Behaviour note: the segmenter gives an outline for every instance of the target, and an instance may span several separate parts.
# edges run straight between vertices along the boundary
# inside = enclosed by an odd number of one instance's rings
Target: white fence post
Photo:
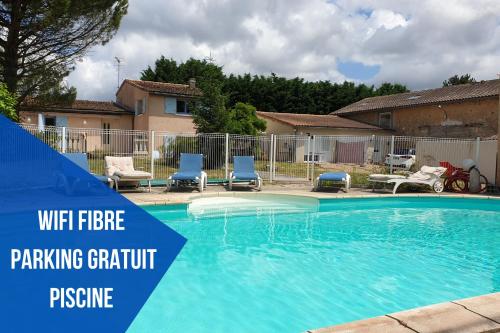
[[[312,178],[310,175],[310,163],[311,141],[311,136],[308,136],[307,146],[307,150],[305,155],[307,159],[305,162],[306,162],[306,176],[307,180],[312,179]]]
[[[311,175],[311,183],[314,184],[314,174],[315,160],[315,156],[316,140],[316,136],[313,136],[312,143],[312,156]]]
[[[277,169],[276,165],[277,153],[276,154],[277,148],[277,138],[275,135],[273,142],[273,167],[272,172],[273,182],[276,178],[276,169]]]
[[[394,156],[394,149],[395,137],[394,134],[391,138],[390,155],[390,174],[394,173],[393,172],[393,165],[394,159],[393,154]]]
[[[226,133],[225,136],[225,178],[228,179],[229,179],[229,133]]]
[[[67,136],[66,127],[62,127],[61,136],[62,136],[61,141],[62,139],[61,150],[62,153],[66,153],[67,147]]]
[[[151,149],[150,153],[151,161],[150,160],[151,165],[150,167],[152,169],[150,170],[153,178],[154,180],[154,166],[155,162],[154,160],[155,142],[155,131],[150,131],[149,133],[150,137],[150,141]]]
[[[477,165],[479,164],[480,154],[480,152],[481,138],[479,137],[476,138],[475,161]]]
[[[274,165],[273,167],[274,153],[274,134],[271,134],[270,141],[269,161],[269,182],[272,183],[273,181],[273,171]]]

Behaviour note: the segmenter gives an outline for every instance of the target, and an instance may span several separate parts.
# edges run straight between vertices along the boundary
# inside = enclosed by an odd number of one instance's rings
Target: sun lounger
[[[234,180],[245,181],[252,183],[254,183],[258,191],[261,191],[262,179],[259,174],[255,171],[254,158],[253,156],[234,156],[233,160],[234,162],[234,171],[230,173],[229,180],[229,190],[232,190]]]
[[[348,192],[350,188],[351,184],[351,177],[348,173],[344,172],[327,172],[329,173],[324,173],[317,177],[314,183],[313,191],[315,191],[322,187],[323,187],[325,182],[338,183],[344,184],[345,188],[345,192]]]
[[[430,186],[436,193],[442,192],[444,188],[443,182],[441,181],[441,177],[446,170],[446,168],[442,167],[438,167],[422,166],[419,171],[410,175],[406,177],[402,176],[390,175],[385,175],[389,178],[385,182],[389,184],[394,184],[393,190],[393,194],[395,194],[399,186],[406,183],[415,184],[421,184]],[[382,175],[371,175],[369,180],[378,178],[376,176],[384,176]],[[379,177],[380,181],[382,179]]]
[[[137,170],[135,170],[132,157],[127,157],[105,156],[105,170],[106,176],[112,178],[114,182],[115,188],[118,192],[120,182],[133,182],[138,188],[141,180],[146,180],[148,183],[148,189],[151,193],[151,186],[152,174],[148,172]]]
[[[106,176],[102,175],[97,175],[91,172],[89,166],[87,155],[86,153],[63,153],[62,155],[69,159],[71,161],[78,166],[91,174],[99,180],[104,183],[112,187],[112,179]]]
[[[368,182],[372,184],[372,191],[376,190],[375,189],[375,185],[378,184],[383,184],[385,189],[387,184],[391,184],[388,181],[392,179],[406,179],[406,176],[401,175],[387,174],[371,174],[368,179]]]
[[[203,154],[193,154],[181,153],[180,160],[179,170],[167,179],[167,191],[171,191],[170,190],[173,185],[177,187],[184,184],[189,185],[195,184],[201,193],[207,185],[207,174],[202,170],[203,164]]]

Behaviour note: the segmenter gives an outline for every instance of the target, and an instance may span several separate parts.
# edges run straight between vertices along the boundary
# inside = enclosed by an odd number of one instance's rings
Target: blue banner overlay
[[[74,164],[65,157],[1,115],[0,118],[0,332],[125,332],[187,240],[111,189],[92,175]]]

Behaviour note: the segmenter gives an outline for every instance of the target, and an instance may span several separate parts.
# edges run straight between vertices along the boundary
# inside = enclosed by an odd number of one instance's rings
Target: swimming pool
[[[321,200],[280,196],[201,199],[188,206],[184,205],[150,207],[146,210],[188,238],[188,243],[130,327],[130,332],[301,332],[306,330],[379,315],[434,303],[500,291],[500,200],[431,197],[421,198],[413,197]]]

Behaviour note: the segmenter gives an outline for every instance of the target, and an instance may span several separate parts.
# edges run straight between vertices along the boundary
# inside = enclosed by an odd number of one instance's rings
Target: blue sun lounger
[[[167,191],[171,191],[170,190],[173,185],[177,187],[180,185],[189,185],[196,184],[196,185],[201,193],[207,185],[207,174],[202,170],[203,164],[203,154],[193,154],[181,153],[180,160],[179,170],[167,179]]]
[[[229,180],[229,190],[232,190],[233,182],[235,180],[247,181],[250,183],[254,183],[258,191],[261,191],[262,179],[259,174],[255,171],[254,158],[253,156],[233,156],[234,167],[234,171],[230,173]]]
[[[86,153],[63,153],[62,155],[69,159],[71,161],[78,166],[91,174],[95,177],[102,182],[107,184],[110,185],[112,181],[109,177],[102,175],[97,175],[91,172],[89,166],[88,159]]]
[[[79,193],[86,191],[91,190],[92,184],[87,181],[74,176],[72,172],[66,173],[63,165],[63,171],[57,174],[57,181],[56,186],[62,189],[66,194],[71,195]],[[95,177],[95,178],[111,187],[112,187],[113,183],[113,179],[100,175],[96,175],[90,172],[87,156],[85,153],[63,153],[62,155],[75,164]]]
[[[345,185],[345,193],[346,191],[347,193],[350,188],[351,182],[351,178],[349,174],[345,172],[327,172],[329,173],[324,173],[317,177],[315,181],[313,191],[315,191],[322,187],[323,183],[326,182],[336,183],[340,183]]]

